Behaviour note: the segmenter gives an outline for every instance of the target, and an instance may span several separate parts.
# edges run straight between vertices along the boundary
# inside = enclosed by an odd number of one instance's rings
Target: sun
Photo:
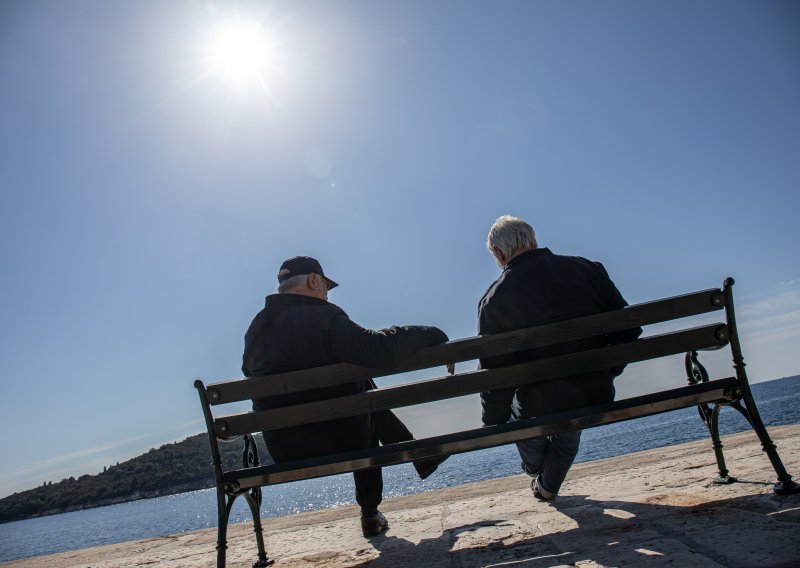
[[[211,32],[207,47],[207,63],[210,73],[229,86],[238,89],[256,86],[264,86],[270,71],[270,48],[266,32],[260,24],[237,19],[219,23]]]

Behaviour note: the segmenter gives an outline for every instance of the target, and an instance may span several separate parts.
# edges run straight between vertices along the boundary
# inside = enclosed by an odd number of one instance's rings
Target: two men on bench
[[[289,259],[280,266],[278,293],[267,296],[265,308],[255,316],[246,334],[242,369],[246,377],[259,376],[344,362],[374,368],[392,367],[426,347],[447,342],[447,335],[438,328],[423,326],[394,327],[378,331],[368,330],[354,323],[341,308],[327,301],[328,292],[338,284],[326,276],[319,262],[311,257],[298,256]],[[263,432],[267,448],[276,464],[378,446],[378,442],[391,443],[411,440],[414,436],[390,410],[376,413]],[[378,510],[382,497],[383,480],[381,468],[353,472],[357,501],[361,508],[362,533],[366,537],[377,535],[388,528],[388,522]],[[253,400],[253,410],[264,410],[360,393],[375,387],[371,380]],[[414,462],[420,476],[423,480],[437,468],[444,458]]]
[[[266,307],[257,314],[246,333],[242,370],[246,376],[260,376],[343,362],[374,368],[392,367],[426,347],[447,342],[447,335],[437,328],[424,326],[395,327],[374,332],[353,323],[342,309],[327,301],[328,291],[338,285],[325,275],[319,261],[309,257],[293,257],[280,265],[278,293],[266,297]],[[556,255],[546,248],[539,248],[532,227],[521,219],[504,215],[491,227],[486,245],[503,271],[479,302],[479,334],[493,334],[618,309],[628,305],[601,264],[583,258]],[[414,439],[411,433],[392,412],[388,411],[263,432],[266,445],[276,464]],[[612,380],[622,372],[624,366],[521,387],[481,393],[483,424],[492,425],[613,401],[615,392]],[[581,432],[576,431],[522,441],[517,444],[524,471],[533,477],[531,485],[535,497],[549,501],[557,495],[578,451]],[[378,468],[353,472],[364,537],[375,536],[388,528],[388,523],[377,507],[382,500],[382,471]],[[375,387],[369,380],[277,396],[252,401],[256,411],[360,393]],[[494,368],[566,353],[570,349],[562,346],[558,351],[548,347],[480,360],[480,368]],[[615,334],[576,341],[575,347],[601,346],[633,340],[641,334],[640,327]],[[414,463],[423,479],[435,470],[441,459]]]
[[[539,248],[532,227],[522,219],[508,216],[498,218],[488,233],[487,247],[503,270],[501,275],[488,289],[478,304],[479,335],[500,333],[621,308],[628,305],[601,264],[579,257],[556,255],[546,248]],[[613,379],[623,371],[623,366],[519,387],[481,393],[483,424],[489,426],[613,401],[615,393]],[[532,477],[531,487],[536,498],[547,501],[556,497],[578,451],[581,434],[579,430],[545,437],[529,439],[517,443],[524,471]],[[487,358],[480,361],[480,368],[494,368],[559,355],[571,351],[563,346],[559,349],[544,347],[521,353]],[[588,348],[634,340],[642,333],[641,327],[610,335],[578,340],[574,343],[575,347]]]

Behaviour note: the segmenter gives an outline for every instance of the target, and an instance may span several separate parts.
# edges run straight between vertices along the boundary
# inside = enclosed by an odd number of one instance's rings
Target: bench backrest
[[[716,288],[626,307],[622,309],[499,334],[458,340],[425,349],[399,367],[388,369],[369,369],[349,364],[337,364],[261,377],[257,377],[212,384],[206,388],[201,381],[196,381],[213,447],[217,440],[263,431],[425,403],[491,390],[533,383],[681,353],[722,347],[730,341],[736,361],[739,348],[736,334],[731,287],[734,281],[728,278],[722,290]],[[213,407],[272,395],[296,392],[461,362],[517,352],[689,317],[725,309],[725,321],[697,327],[688,327],[615,345],[590,349],[495,369],[479,370],[388,387],[359,394],[262,411],[213,417]]]

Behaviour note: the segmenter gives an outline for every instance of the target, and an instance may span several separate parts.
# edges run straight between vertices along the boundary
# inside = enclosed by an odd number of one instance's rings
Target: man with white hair
[[[628,305],[601,264],[579,257],[556,255],[546,248],[539,248],[534,231],[525,220],[506,215],[497,219],[488,234],[487,247],[503,270],[501,275],[488,289],[479,302],[479,334],[491,334],[539,325],[621,308]],[[613,379],[622,372],[624,366],[512,388],[481,393],[483,423],[488,426],[613,401],[615,393]],[[524,471],[533,478],[531,484],[534,495],[541,500],[551,500],[556,497],[579,449],[581,430],[521,441],[517,443]],[[641,327],[609,335],[578,340],[562,346],[537,348],[521,353],[481,359],[480,368],[494,368],[563,354],[579,348],[592,348],[636,339],[641,333]]]
[[[393,367],[425,347],[445,343],[448,339],[445,333],[436,327],[422,326],[396,326],[378,331],[368,330],[353,322],[341,308],[327,301],[328,291],[339,285],[326,276],[319,262],[311,257],[299,256],[284,261],[278,273],[278,293],[266,297],[266,306],[254,318],[246,334],[242,369],[246,377],[260,376],[345,362],[376,369]],[[385,411],[263,432],[267,448],[276,463],[286,462],[378,446],[378,442],[389,443],[411,440],[414,436],[393,413]],[[388,529],[388,522],[378,510],[383,488],[381,467],[353,472],[356,489],[356,500],[361,507],[361,526],[364,537],[374,536]],[[253,400],[253,410],[264,410],[361,393],[374,388],[371,379],[345,384]],[[445,458],[415,461],[414,465],[422,479],[430,475]]]

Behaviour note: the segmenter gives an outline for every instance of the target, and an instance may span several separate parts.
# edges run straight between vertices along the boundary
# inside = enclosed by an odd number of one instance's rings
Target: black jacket
[[[556,255],[546,248],[527,251],[512,259],[501,275],[489,288],[479,302],[479,334],[491,334],[539,325],[621,308],[628,305],[601,264],[579,257]],[[590,373],[520,387],[482,393],[483,421],[485,425],[505,423],[511,416],[512,404],[517,405],[519,415],[526,418],[611,401],[614,397],[613,378],[622,372],[623,367]],[[581,348],[589,348],[633,340],[641,334],[641,327],[605,336],[584,339],[564,345],[534,349],[525,352],[484,359],[480,361],[481,368],[493,368],[562,354]]]
[[[266,307],[257,314],[246,333],[242,369],[246,377],[259,376],[344,362],[372,368],[384,368],[393,366],[425,347],[446,342],[448,337],[436,327],[417,326],[393,327],[378,331],[368,330],[353,322],[340,307],[323,300],[297,294],[277,294],[266,297]],[[268,448],[276,461],[282,461],[280,446],[304,444],[308,446],[308,457],[319,454],[319,448],[327,447],[332,451],[343,451],[365,447],[371,428],[369,414],[312,424],[264,433]],[[262,410],[359,393],[371,389],[369,380],[254,400],[253,410]],[[332,445],[328,443],[332,437],[342,440]],[[292,458],[298,459],[295,448],[291,448]],[[325,441],[313,442],[322,437]]]

